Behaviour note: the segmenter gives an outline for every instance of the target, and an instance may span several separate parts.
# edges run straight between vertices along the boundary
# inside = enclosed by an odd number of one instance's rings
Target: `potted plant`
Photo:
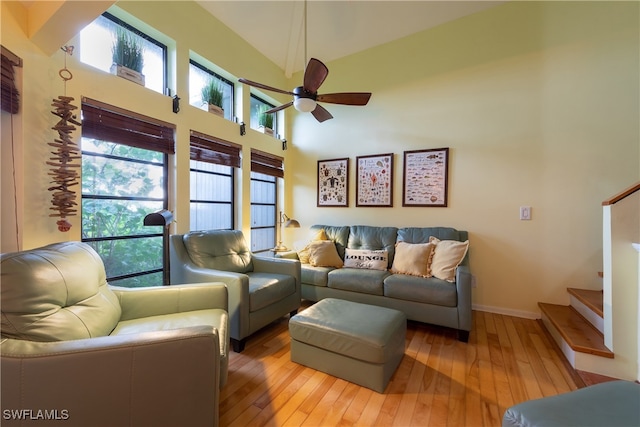
[[[144,63],[143,54],[143,48],[142,43],[139,37],[129,32],[120,29],[116,32],[116,36],[112,46],[112,56],[113,64],[111,68],[111,72],[119,76],[137,83],[144,86],[145,82],[145,78],[142,72]]]
[[[273,136],[273,119],[274,121],[273,113],[268,114],[266,113],[270,108],[265,105],[260,105],[258,108],[258,117],[259,129],[264,133]]]
[[[218,115],[224,118],[224,111],[222,107],[223,99],[222,83],[219,79],[211,78],[201,89],[202,100],[203,104],[208,104],[208,111]]]

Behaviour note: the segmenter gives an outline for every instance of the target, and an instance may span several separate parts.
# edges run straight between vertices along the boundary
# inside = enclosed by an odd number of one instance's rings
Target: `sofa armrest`
[[[467,331],[471,331],[472,321],[472,275],[468,266],[464,265],[457,266],[456,275],[456,282],[458,303],[459,329]]]
[[[220,282],[214,283],[198,283],[183,285],[162,286],[147,288],[127,288],[110,286],[111,290],[115,293],[119,300],[122,311],[121,320],[128,320],[145,317],[207,309],[222,309],[228,312],[228,292],[225,284]]]
[[[143,425],[163,426],[178,425],[218,425],[220,359],[219,342],[216,329],[209,327],[199,326],[182,329],[58,342],[35,342],[6,339],[0,344],[2,377],[1,382],[2,404],[3,410],[14,410],[12,417],[17,421],[18,416],[36,416],[36,411],[46,411],[62,420],[65,426],[88,426]],[[10,426],[12,420],[3,420]]]
[[[299,260],[298,253],[295,251],[286,251],[282,252],[278,252],[275,254],[275,258],[288,259]]]

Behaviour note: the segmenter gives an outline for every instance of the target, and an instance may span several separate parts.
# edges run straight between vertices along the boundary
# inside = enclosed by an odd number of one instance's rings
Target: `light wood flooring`
[[[220,411],[220,426],[499,426],[505,410],[512,405],[527,400],[554,395],[583,387],[584,383],[567,363],[539,321],[474,311],[472,332],[468,343],[457,342],[455,330],[409,321],[407,331],[404,358],[383,394],[378,393],[290,361],[288,316],[260,331],[249,339],[243,353],[230,353],[229,380],[221,392]]]

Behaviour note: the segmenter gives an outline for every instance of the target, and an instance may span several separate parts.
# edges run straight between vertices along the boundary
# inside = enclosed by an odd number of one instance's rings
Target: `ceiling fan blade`
[[[285,94],[293,95],[293,92],[288,91],[276,88],[259,83],[247,79],[241,78],[240,77],[239,82],[255,87],[262,89],[280,93]]]
[[[326,78],[328,74],[328,69],[324,63],[319,60],[315,58],[311,58],[305,70],[303,88],[307,91],[311,93],[316,93],[318,89],[322,84]]]
[[[329,119],[333,118],[333,116],[323,107],[319,105],[316,105],[316,108],[311,112],[314,117],[319,121],[317,122],[323,122]]]
[[[277,107],[275,107],[269,110],[265,111],[265,114],[271,114],[289,107],[293,105],[293,101],[292,101],[285,104],[283,104]]]
[[[316,100],[319,102],[324,102],[338,104],[351,105],[362,106],[367,104],[371,96],[371,93],[366,93],[346,92],[344,93],[338,93],[318,95]]]

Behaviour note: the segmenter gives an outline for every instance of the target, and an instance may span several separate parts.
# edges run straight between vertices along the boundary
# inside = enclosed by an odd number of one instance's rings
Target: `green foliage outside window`
[[[162,209],[164,196],[163,153],[89,139],[83,139],[82,182],[82,239],[107,239],[87,242],[94,247],[103,260],[108,278],[149,271],[162,268],[162,237],[145,235],[162,233],[162,227],[147,227],[143,225],[143,218],[149,213]],[[109,280],[113,285],[134,287],[143,286],[154,286],[162,284],[162,273],[154,273],[115,281]]]

